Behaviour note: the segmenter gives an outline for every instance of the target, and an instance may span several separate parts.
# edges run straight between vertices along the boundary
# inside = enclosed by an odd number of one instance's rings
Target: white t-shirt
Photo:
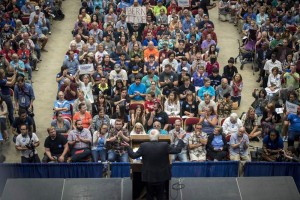
[[[84,92],[84,95],[85,99],[89,100],[91,103],[95,103],[94,102],[92,91],[92,87],[93,87],[91,82],[88,83],[87,86],[84,84],[85,83],[80,81],[80,86],[79,84],[80,89]]]
[[[116,81],[116,80],[120,80],[124,81],[125,79],[127,82],[128,78],[127,73],[124,69],[120,69],[122,70],[118,73],[114,70],[113,69],[110,73],[109,79],[112,80],[114,80],[114,85]]]
[[[22,134],[19,134],[16,138],[16,146],[17,146],[25,147],[25,145],[29,144],[30,140],[30,138],[28,134],[27,133],[26,137],[23,137]],[[23,150],[25,151],[21,151],[21,155],[27,158],[29,158],[29,156],[32,152],[32,150]],[[31,141],[34,143],[39,141],[39,140],[36,134],[34,133],[32,133]],[[37,150],[35,148],[35,154],[37,154]]]

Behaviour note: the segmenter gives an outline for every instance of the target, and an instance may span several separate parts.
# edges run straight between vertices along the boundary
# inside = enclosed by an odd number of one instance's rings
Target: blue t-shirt
[[[212,146],[217,149],[221,149],[224,145],[224,143],[222,139],[222,135],[215,135],[212,141]]]
[[[141,83],[138,85],[135,84],[137,83],[134,83],[130,85],[128,90],[128,94],[130,95],[134,95],[137,91],[138,92],[142,94],[146,94],[146,88],[145,84]],[[140,101],[141,100],[145,100],[145,98],[139,95],[134,97],[133,96],[132,100]]]
[[[299,131],[300,133],[300,117],[298,115],[294,114],[289,114],[288,117],[289,123],[290,121],[289,131]]]
[[[263,140],[263,144],[265,144],[268,150],[269,149],[274,150],[283,149],[284,145],[283,141],[281,137],[279,137],[273,141],[270,138],[268,134],[267,136],[265,136]]]

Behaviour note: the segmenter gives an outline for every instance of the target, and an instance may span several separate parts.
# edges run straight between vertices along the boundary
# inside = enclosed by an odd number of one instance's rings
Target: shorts
[[[190,158],[190,161],[206,161],[206,154],[199,154],[198,156],[192,153],[189,154]]]

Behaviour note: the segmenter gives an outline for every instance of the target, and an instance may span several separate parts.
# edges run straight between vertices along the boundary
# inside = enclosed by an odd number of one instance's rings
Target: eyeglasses
[[[152,127],[160,127],[160,125],[155,125]]]

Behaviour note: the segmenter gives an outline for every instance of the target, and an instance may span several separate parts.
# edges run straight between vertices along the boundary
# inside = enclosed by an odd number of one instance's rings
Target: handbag
[[[232,110],[237,110],[239,108],[238,103],[238,101],[234,102],[232,104]]]

